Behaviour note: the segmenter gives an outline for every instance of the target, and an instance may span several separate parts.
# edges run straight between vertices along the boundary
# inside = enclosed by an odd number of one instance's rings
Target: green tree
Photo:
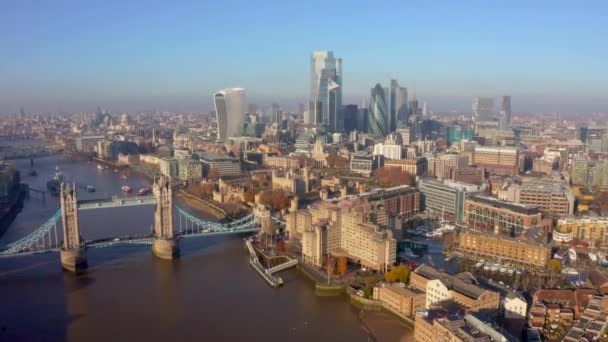
[[[401,265],[396,267],[395,267],[384,275],[385,280],[392,283],[399,282],[407,283],[409,281],[410,271],[409,266],[407,265]]]

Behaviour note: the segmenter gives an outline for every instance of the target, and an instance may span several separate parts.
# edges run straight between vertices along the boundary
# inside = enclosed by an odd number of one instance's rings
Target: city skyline
[[[347,81],[343,89],[343,104],[360,103],[374,84],[399,79],[402,86],[426,100],[436,112],[469,111],[471,97],[513,95],[513,112],[559,112],[563,114],[605,112],[608,102],[602,86],[608,68],[599,61],[606,52],[605,44],[599,44],[607,29],[592,17],[606,6],[600,2],[590,2],[583,8],[567,2],[544,2],[501,5],[445,3],[440,5],[420,3],[394,3],[375,18],[370,16],[371,4],[332,3],[321,16],[332,21],[333,31],[311,26],[307,20],[318,6],[297,4],[279,4],[265,12],[236,1],[229,16],[216,4],[188,4],[163,8],[143,8],[137,4],[111,2],[97,8],[67,3],[39,4],[13,3],[5,7],[0,36],[5,43],[0,84],[0,114],[17,113],[22,106],[36,112],[89,111],[100,105],[120,111],[150,110],[156,108],[173,111],[207,111],[213,108],[212,94],[219,88],[246,87],[250,101],[262,104],[277,102],[287,109],[308,101],[310,87],[309,58],[311,51],[332,50],[344,59],[343,69]],[[169,27],[156,24],[167,18],[180,18],[180,25]],[[248,18],[256,30],[247,30]],[[401,17],[414,9],[416,15]],[[267,20],[269,16],[282,18],[277,21]],[[300,13],[295,17],[284,13]],[[373,41],[374,49],[366,48]]]

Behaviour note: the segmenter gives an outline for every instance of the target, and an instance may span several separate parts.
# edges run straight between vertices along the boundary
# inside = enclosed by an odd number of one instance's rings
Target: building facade
[[[244,121],[246,110],[246,100],[245,89],[241,88],[226,88],[214,94],[214,100],[217,123],[217,139],[220,141],[226,141],[228,137],[232,137],[237,136],[240,127]]]

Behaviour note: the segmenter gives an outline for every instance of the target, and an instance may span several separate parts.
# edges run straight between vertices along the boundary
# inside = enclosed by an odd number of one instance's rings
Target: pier
[[[256,252],[251,243],[250,239],[245,239],[245,244],[250,254],[250,258],[249,262],[252,267],[262,276],[271,287],[276,288],[280,286],[284,283],[281,277],[272,275],[273,274],[297,265],[300,263],[297,259],[292,259],[286,262],[271,268],[267,269],[260,263]]]

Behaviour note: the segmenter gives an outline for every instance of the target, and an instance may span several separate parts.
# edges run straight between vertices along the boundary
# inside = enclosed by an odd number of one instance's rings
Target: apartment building
[[[439,341],[460,342],[468,342],[472,341],[481,342],[491,341],[510,342],[518,341],[518,339],[505,333],[487,322],[482,321],[473,315],[449,314],[439,311],[432,311],[427,315],[418,315],[415,320],[414,341],[419,342],[435,342]]]
[[[271,156],[265,155],[263,161],[263,165],[267,168],[288,170],[289,169],[299,169],[300,163],[298,159],[293,157],[285,156]]]
[[[553,232],[553,240],[559,242],[570,242],[574,239],[582,243],[585,242],[594,247],[598,242],[603,245],[608,243],[608,217],[577,217],[571,216],[558,219],[557,225]]]
[[[415,288],[409,287],[405,287],[404,284],[396,284],[382,283],[374,288],[374,298],[380,301],[394,311],[406,316],[414,316],[417,310],[424,309],[426,306],[426,297],[425,292]]]
[[[475,147],[474,156],[474,163],[480,168],[486,169],[498,174],[505,174],[513,176],[519,174],[519,150],[515,148],[505,147],[489,147],[485,146],[481,147]]]
[[[470,229],[467,229],[460,232],[456,250],[460,253],[479,259],[498,259],[511,263],[529,266],[534,266],[544,268],[547,264],[550,258],[550,248],[544,244],[536,241],[534,237],[542,235],[539,229],[529,230],[526,234],[516,238],[498,234],[486,233]]]

